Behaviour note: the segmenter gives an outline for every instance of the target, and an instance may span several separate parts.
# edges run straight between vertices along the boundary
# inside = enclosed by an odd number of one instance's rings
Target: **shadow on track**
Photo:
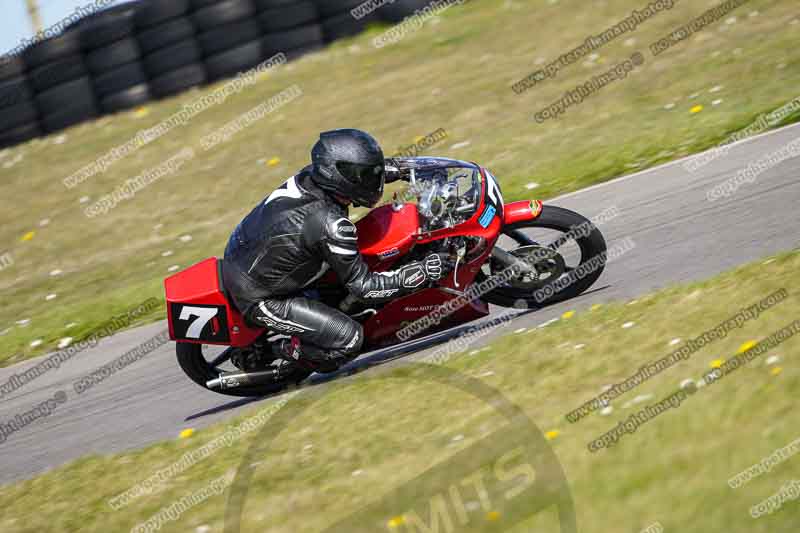
[[[491,315],[481,320],[460,325],[447,330],[429,335],[420,339],[405,342],[401,344],[377,350],[363,355],[334,372],[323,374],[314,374],[297,388],[284,390],[271,395],[239,399],[187,416],[184,421],[189,421],[234,409],[252,403],[279,397],[290,390],[294,390],[318,386],[345,377],[351,376],[377,366],[383,365],[417,352],[443,344],[460,336],[473,328],[480,327],[482,323],[493,319]],[[578,300],[586,296],[608,289],[611,285],[607,285],[590,289],[572,300]],[[534,313],[546,308],[520,310],[514,319]]]

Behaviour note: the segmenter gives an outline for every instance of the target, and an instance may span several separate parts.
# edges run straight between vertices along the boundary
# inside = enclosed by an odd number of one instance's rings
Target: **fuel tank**
[[[406,254],[412,248],[419,226],[419,217],[416,204],[404,204],[397,212],[392,205],[381,206],[373,210],[356,223],[358,230],[358,243],[360,251],[370,266],[375,266],[377,270],[383,270],[391,265],[398,258]]]

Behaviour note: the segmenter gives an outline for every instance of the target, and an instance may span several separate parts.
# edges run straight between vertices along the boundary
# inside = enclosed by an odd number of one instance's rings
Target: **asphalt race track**
[[[591,218],[612,205],[620,209],[620,215],[601,227],[610,248],[628,237],[637,245],[610,265],[590,292],[574,300],[535,312],[524,313],[474,345],[486,344],[488,338],[520,328],[536,326],[570,309],[581,310],[596,302],[627,299],[667,285],[710,277],[740,264],[800,246],[800,159],[789,159],[759,175],[754,183],[744,183],[734,195],[709,203],[705,192],[755,161],[800,137],[800,124],[735,144],[729,153],[691,175],[677,162],[561,197],[549,203],[575,210]],[[176,438],[182,428],[199,428],[235,415],[253,402],[202,390],[183,375],[175,360],[174,345],[170,342],[79,396],[72,390],[73,381],[167,329],[164,322],[116,334],[2,399],[0,421],[5,421],[52,397],[59,389],[67,392],[68,400],[52,414],[9,436],[0,446],[0,483],[32,476],[85,455],[136,449],[160,440]],[[361,358],[352,365],[363,366],[392,359],[408,353],[426,354],[425,346],[453,336],[453,331]],[[31,361],[0,370],[0,383],[31,365]],[[222,250],[209,250],[207,255],[219,254]]]

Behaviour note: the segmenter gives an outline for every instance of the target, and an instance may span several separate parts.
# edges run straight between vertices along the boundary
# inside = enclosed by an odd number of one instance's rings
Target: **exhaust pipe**
[[[219,377],[206,382],[206,387],[210,389],[220,389],[225,390],[244,386],[261,385],[277,381],[279,373],[277,370],[266,370],[268,371],[249,372],[251,373],[241,372],[220,373]]]

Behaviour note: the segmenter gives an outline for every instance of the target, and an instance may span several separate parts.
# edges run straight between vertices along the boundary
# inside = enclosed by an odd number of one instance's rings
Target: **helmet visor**
[[[360,205],[366,207],[372,207],[379,201],[383,193],[383,189],[385,180],[385,166],[382,164],[369,164],[369,165],[346,162],[338,162],[336,165],[337,169],[342,176],[356,186],[352,199],[356,205]]]
[[[385,168],[383,164],[362,164],[346,162],[338,162],[336,165],[337,169],[342,176],[349,181],[359,184],[371,190],[375,190],[381,188],[383,184],[385,175]]]

